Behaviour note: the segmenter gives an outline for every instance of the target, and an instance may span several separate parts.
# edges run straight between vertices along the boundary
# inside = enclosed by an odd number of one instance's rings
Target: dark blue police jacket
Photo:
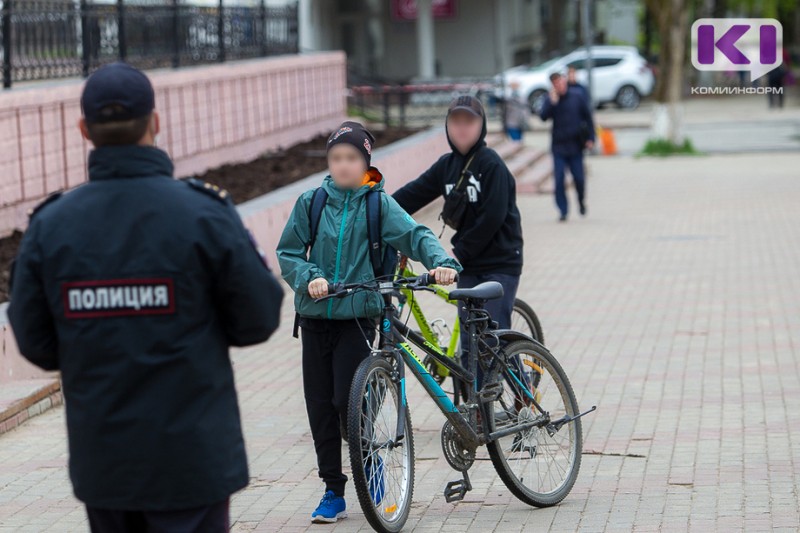
[[[90,182],[43,204],[33,214],[13,269],[8,315],[22,354],[37,366],[62,372],[69,443],[69,469],[76,497],[92,507],[123,510],[177,510],[221,502],[248,483],[248,471],[229,348],[265,341],[278,326],[282,290],[258,253],[232,204],[223,193],[196,181],[192,183],[173,179],[173,166],[166,153],[154,147],[118,146],[97,148],[89,156]]]

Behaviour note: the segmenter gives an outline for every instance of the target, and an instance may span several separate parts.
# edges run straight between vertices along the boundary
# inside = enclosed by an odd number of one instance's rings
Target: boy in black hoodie
[[[469,288],[490,280],[499,281],[504,287],[504,298],[487,302],[485,307],[501,328],[510,328],[513,306],[523,266],[521,217],[516,204],[515,180],[499,155],[486,145],[485,138],[487,132],[485,112],[479,100],[471,96],[459,96],[450,104],[446,120],[446,134],[452,151],[444,155],[419,177],[394,193],[393,198],[411,215],[440,196],[446,196],[456,184],[463,172],[468,182],[465,190],[468,200],[465,214],[451,242],[454,254],[463,267],[458,283],[459,288]],[[462,347],[467,345],[462,337]]]

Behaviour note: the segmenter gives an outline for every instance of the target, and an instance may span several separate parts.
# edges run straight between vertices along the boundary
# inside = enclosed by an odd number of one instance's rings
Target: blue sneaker
[[[371,498],[375,505],[377,505],[381,503],[384,497],[385,488],[384,473],[384,468],[382,459],[377,455],[372,465],[366,465],[365,472],[368,483],[368,488]]]
[[[340,496],[336,496],[333,491],[329,490],[323,496],[317,508],[312,514],[312,523],[334,523],[338,520],[347,517],[345,499]]]

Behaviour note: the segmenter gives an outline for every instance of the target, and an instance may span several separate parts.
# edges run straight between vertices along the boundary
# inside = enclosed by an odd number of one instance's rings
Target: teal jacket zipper
[[[339,282],[340,267],[342,247],[342,242],[343,240],[350,199],[351,191],[347,191],[346,195],[337,244],[335,270],[333,283],[335,284]],[[333,299],[329,299],[328,304],[327,313],[328,319],[332,319],[332,313]]]

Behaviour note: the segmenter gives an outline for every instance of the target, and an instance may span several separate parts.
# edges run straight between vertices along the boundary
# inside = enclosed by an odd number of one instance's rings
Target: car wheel
[[[530,108],[532,113],[538,116],[540,115],[544,102],[544,100],[547,96],[547,91],[540,89],[538,89],[533,91],[529,97],[529,102]]]
[[[615,99],[616,104],[621,108],[626,109],[636,109],[639,105],[641,100],[641,96],[638,90],[634,87],[630,85],[625,85],[619,89]]]

